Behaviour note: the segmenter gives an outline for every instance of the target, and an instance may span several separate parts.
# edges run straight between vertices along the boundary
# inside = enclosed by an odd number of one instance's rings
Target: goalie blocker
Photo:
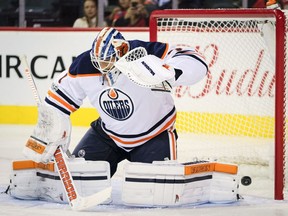
[[[125,172],[122,191],[122,200],[126,205],[133,206],[178,206],[188,204],[219,203],[230,203],[238,200],[238,189],[239,181],[237,175],[238,169],[237,165],[214,162],[207,162],[205,161],[181,164],[171,161],[166,161],[162,162],[154,162],[153,164],[139,163],[129,163],[124,166]]]
[[[11,196],[19,199],[32,200],[43,200],[51,202],[64,203],[68,203],[67,198],[54,162],[50,162],[46,164],[42,163],[38,163],[31,160],[23,160],[21,161],[14,161],[12,165],[12,170],[8,192]],[[85,161],[84,158],[74,158],[67,161],[78,192],[81,196],[86,197],[97,193],[111,186],[110,171],[109,163],[105,161]],[[111,197],[102,203],[107,203],[111,202]]]

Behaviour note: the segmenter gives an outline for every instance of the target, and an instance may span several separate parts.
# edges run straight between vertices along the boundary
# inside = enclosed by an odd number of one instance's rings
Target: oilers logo
[[[111,88],[102,92],[99,98],[100,107],[106,114],[115,119],[121,121],[128,119],[132,114],[134,110],[134,106],[132,101],[130,97],[119,89]]]

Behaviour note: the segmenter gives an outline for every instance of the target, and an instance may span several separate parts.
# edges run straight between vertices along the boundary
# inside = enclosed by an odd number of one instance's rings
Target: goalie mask
[[[114,64],[117,60],[117,57],[116,52],[112,43],[113,39],[120,39],[125,40],[121,33],[115,29],[109,27],[105,27],[97,36],[93,43],[92,48],[90,54],[90,56],[93,66],[97,69],[102,73],[105,74],[111,70],[114,66]]]

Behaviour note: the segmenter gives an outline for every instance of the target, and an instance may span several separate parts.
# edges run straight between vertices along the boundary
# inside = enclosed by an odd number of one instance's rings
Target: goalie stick
[[[111,186],[107,188],[92,195],[85,197],[81,197],[77,191],[75,184],[65,158],[62,148],[58,147],[54,155],[55,160],[57,169],[59,175],[65,191],[70,207],[74,210],[78,211],[87,209],[100,204],[110,198],[112,188]],[[37,105],[41,104],[41,101],[37,87],[31,73],[27,60],[25,55],[21,57],[21,62],[24,67],[24,70],[29,83],[29,85],[32,91],[34,96],[34,100],[36,101]]]

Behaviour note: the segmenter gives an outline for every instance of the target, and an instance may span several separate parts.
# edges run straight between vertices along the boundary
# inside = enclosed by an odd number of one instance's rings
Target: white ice
[[[35,215],[48,216],[75,216],[84,215],[127,216],[131,215],[148,216],[152,215],[163,216],[174,216],[179,215],[183,216],[187,215],[208,216],[254,216],[258,215],[265,216],[288,216],[288,201],[276,201],[271,198],[265,198],[255,195],[242,195],[243,199],[233,204],[220,205],[210,204],[195,206],[190,206],[170,208],[150,208],[128,207],[121,204],[121,181],[122,173],[121,169],[125,161],[119,166],[117,173],[112,177],[113,190],[112,194],[113,202],[111,205],[103,205],[97,206],[90,210],[81,213],[72,211],[68,205],[52,203],[41,201],[29,201],[13,199],[8,195],[3,193],[9,184],[10,165],[13,160],[23,159],[22,152],[23,146],[33,129],[33,126],[23,125],[0,125],[0,199],[0,216],[37,216]],[[71,149],[72,150],[87,129],[83,127],[73,127]],[[181,151],[181,154],[189,154],[189,151]],[[265,184],[257,186],[265,189]],[[241,187],[245,186],[240,186],[240,191],[246,191]]]

